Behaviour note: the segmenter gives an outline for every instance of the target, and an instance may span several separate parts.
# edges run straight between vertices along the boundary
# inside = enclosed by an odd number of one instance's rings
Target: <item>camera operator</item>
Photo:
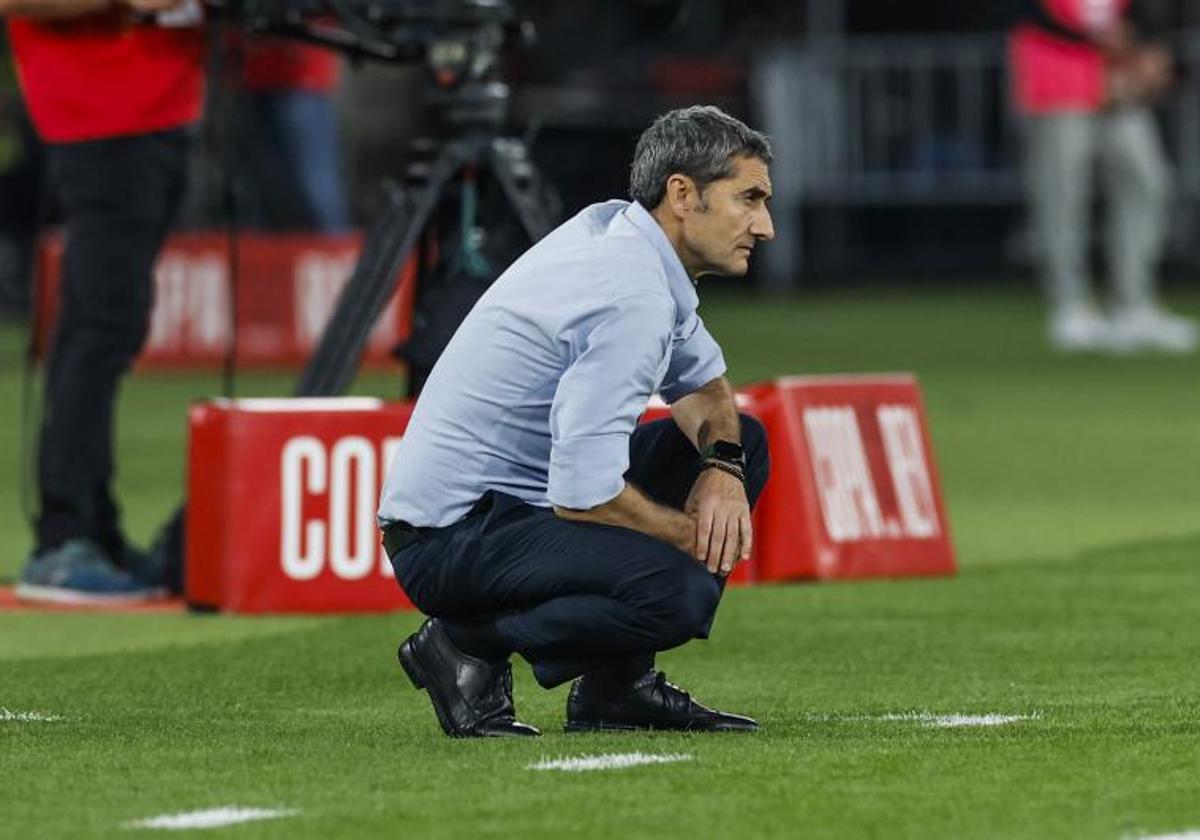
[[[17,593],[25,599],[67,602],[133,601],[156,597],[163,592],[148,555],[131,547],[123,535],[113,494],[113,426],[118,385],[145,341],[152,298],[152,267],[183,194],[191,124],[200,117],[203,92],[201,10],[196,0],[0,0],[28,109],[47,150],[48,180],[62,213],[66,236],[58,322],[48,359],[44,413],[38,456],[40,503],[35,549],[22,571]]]

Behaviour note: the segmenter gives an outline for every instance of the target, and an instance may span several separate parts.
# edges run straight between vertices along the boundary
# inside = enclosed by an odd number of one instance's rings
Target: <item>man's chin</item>
[[[747,275],[749,268],[749,257],[748,255],[739,259],[735,259],[729,263],[720,266],[716,266],[700,271],[696,276],[697,280],[707,276],[732,277],[741,277]]]
[[[737,277],[745,276],[748,273],[750,260],[749,253],[744,256],[735,260],[733,264],[729,267],[729,270],[725,272],[726,276]]]

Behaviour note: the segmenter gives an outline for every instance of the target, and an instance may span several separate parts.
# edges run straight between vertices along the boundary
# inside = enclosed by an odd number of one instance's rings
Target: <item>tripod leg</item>
[[[429,169],[424,185],[413,191],[395,189],[390,197],[387,208],[367,237],[352,276],[340,295],[333,314],[321,337],[317,347],[298,380],[294,393],[298,396],[319,396],[341,394],[354,378],[370,332],[394,290],[396,277],[413,250],[448,180],[468,159],[465,149],[452,145],[442,150]]]
[[[514,138],[496,138],[489,147],[486,155],[490,166],[531,240],[535,243],[551,231],[558,222],[561,208],[560,201],[550,185],[542,178],[524,143]]]

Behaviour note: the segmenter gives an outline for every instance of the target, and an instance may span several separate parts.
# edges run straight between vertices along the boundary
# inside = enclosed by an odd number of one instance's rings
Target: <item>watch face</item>
[[[739,444],[726,441],[716,441],[712,446],[712,451],[716,458],[726,461],[737,461],[742,460],[744,456],[743,447]]]

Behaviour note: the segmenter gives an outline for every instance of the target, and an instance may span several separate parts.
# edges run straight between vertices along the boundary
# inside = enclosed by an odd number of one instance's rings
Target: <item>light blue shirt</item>
[[[442,527],[459,520],[488,489],[511,494],[532,505],[587,509],[614,499],[622,489],[629,460],[629,438],[654,391],[671,403],[725,373],[723,354],[697,314],[697,292],[660,226],[640,204],[611,201],[589,206],[533,246],[496,280],[463,321],[429,376],[387,475],[379,511],[380,524],[400,519],[416,526]]]

